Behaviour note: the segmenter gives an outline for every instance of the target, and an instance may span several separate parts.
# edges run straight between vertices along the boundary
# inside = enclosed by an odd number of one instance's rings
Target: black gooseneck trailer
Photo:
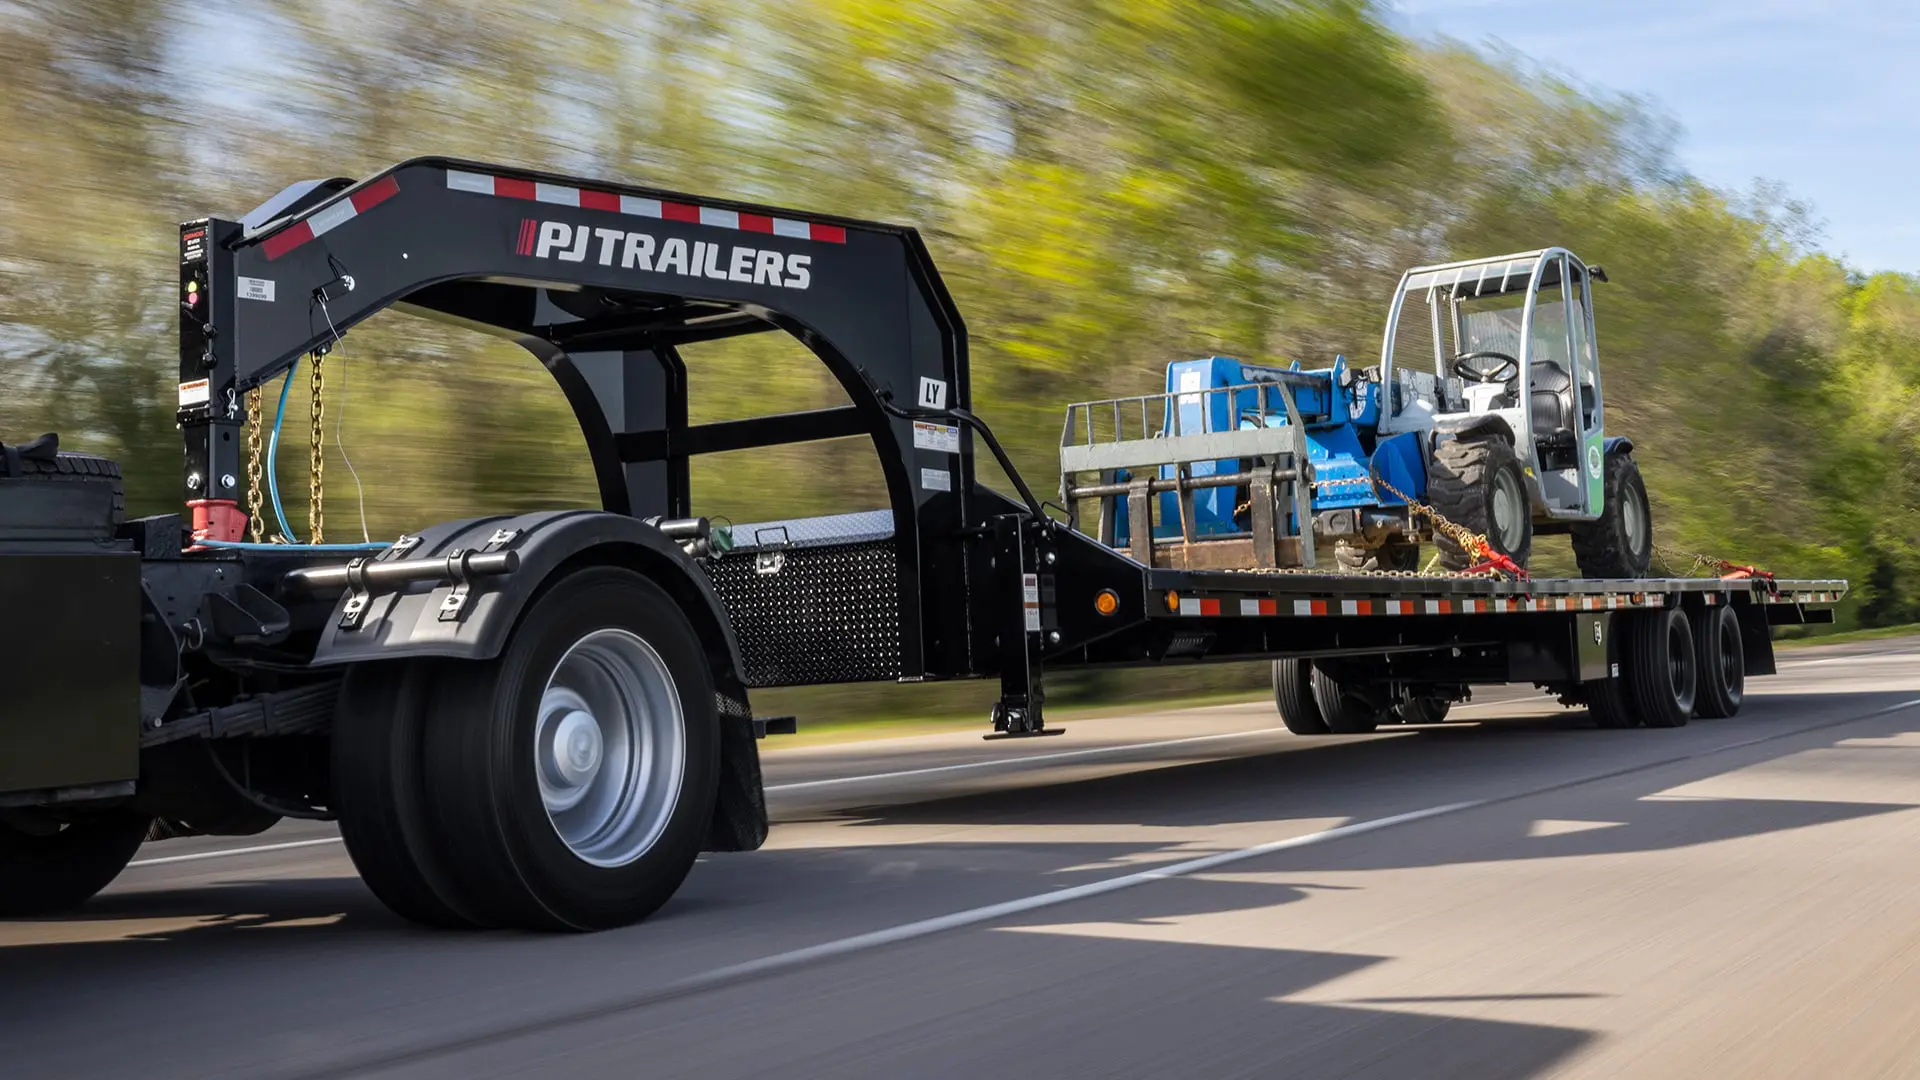
[[[0,597],[37,618],[9,634],[0,680],[0,913],[79,904],[114,878],[148,835],[257,833],[285,817],[337,819],[353,859],[375,892],[399,913],[431,925],[593,929],[641,919],[675,891],[699,851],[757,848],[768,830],[755,737],[784,726],[751,713],[753,687],[837,682],[1000,678],[996,736],[1046,735],[1041,668],[1271,658],[1282,717],[1301,733],[1364,731],[1381,722],[1435,721],[1473,685],[1531,681],[1589,709],[1601,726],[1666,726],[1737,710],[1744,675],[1772,673],[1771,625],[1829,621],[1846,583],[1756,579],[1546,580],[1153,568],[1049,515],[970,407],[966,328],[915,230],[442,158],[421,158],[368,177],[299,183],[241,220],[201,219],[181,227],[180,407],[187,514],[121,521],[117,468],[43,441],[7,449],[0,481]],[[553,373],[585,434],[603,509],[495,516],[429,526],[376,551],[245,543],[247,394],[391,307],[514,338]],[[867,513],[733,527],[727,544],[697,514],[687,466],[694,455],[852,436],[871,440],[883,470],[889,506]],[[690,425],[685,345],[776,329],[794,335],[835,374],[848,406]],[[983,446],[1015,481],[1017,499],[980,485],[973,468]]]

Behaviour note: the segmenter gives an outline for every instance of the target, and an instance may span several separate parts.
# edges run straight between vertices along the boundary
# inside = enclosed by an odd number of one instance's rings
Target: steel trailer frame
[[[203,218],[180,227],[180,423],[187,455],[182,484],[193,522],[169,515],[126,523],[111,549],[61,555],[123,607],[145,613],[102,630],[114,662],[93,674],[103,703],[137,704],[138,722],[91,724],[91,750],[62,742],[56,782],[35,783],[30,769],[7,772],[0,803],[47,805],[136,784],[135,756],[202,739],[325,734],[339,672],[400,657],[492,658],[542,584],[586,561],[616,561],[660,582],[696,626],[729,708],[721,710],[736,782],[716,822],[714,847],[756,847],[766,831],[748,689],[804,683],[999,678],[995,735],[1047,734],[1043,669],[1299,657],[1355,657],[1378,678],[1409,682],[1582,684],[1611,675],[1586,642],[1624,612],[1731,605],[1747,631],[1750,673],[1772,671],[1768,626],[1830,621],[1846,582],[1689,579],[1614,581],[1364,576],[1151,567],[1049,516],[972,408],[966,327],[915,229],[430,156],[406,161],[361,179],[298,183],[243,219]],[[493,517],[430,526],[368,559],[297,548],[266,552],[205,547],[239,538],[243,396],[388,307],[446,320],[518,341],[555,376],[586,438],[603,509]],[[704,543],[687,468],[694,455],[851,436],[869,439],[880,461],[890,505],[872,513],[737,527],[732,551]],[[827,366],[850,398],[847,406],[702,425],[688,423],[689,344],[771,329],[792,334]],[[0,712],[0,760],[35,743],[36,715]],[[975,477],[980,445],[999,461],[1020,497],[1001,495]],[[0,557],[0,588],[25,588],[44,573]]]

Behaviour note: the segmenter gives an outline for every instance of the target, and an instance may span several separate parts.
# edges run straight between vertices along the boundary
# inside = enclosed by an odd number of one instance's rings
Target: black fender
[[[1454,423],[1443,421],[1436,423],[1434,433],[1449,435],[1455,438],[1466,439],[1490,435],[1500,436],[1517,446],[1518,441],[1512,428],[1504,417],[1490,414],[1482,414]]]
[[[1603,438],[1602,446],[1604,455],[1631,454],[1635,446],[1629,437],[1620,436],[1609,436]]]
[[[1457,439],[1477,439],[1491,436],[1504,439],[1520,453],[1521,444],[1513,428],[1505,417],[1492,414],[1483,414],[1454,421],[1441,420],[1433,430],[1436,443],[1442,435]],[[1520,455],[1522,478],[1534,516],[1538,520],[1545,510],[1546,502],[1544,488],[1528,459],[1529,452]],[[1433,448],[1430,444],[1428,451],[1430,463]]]
[[[744,669],[727,612],[702,569],[680,546],[653,526],[627,516],[594,510],[570,510],[477,518],[438,524],[419,532],[417,543],[398,557],[411,559],[443,557],[456,550],[487,550],[497,533],[515,534],[491,550],[512,551],[519,557],[517,567],[508,575],[474,579],[464,610],[456,619],[441,619],[441,605],[455,586],[419,584],[371,598],[357,628],[343,628],[341,616],[350,595],[343,593],[317,642],[310,666],[327,667],[368,661],[423,657],[483,660],[498,656],[526,607],[556,574],[583,565],[622,565],[648,576],[673,596],[700,633],[717,675],[737,675]],[[391,549],[379,559],[396,558]]]
[[[726,609],[695,560],[657,528],[632,517],[601,511],[579,510],[542,512],[450,522],[427,528],[403,555],[383,551],[381,559],[443,557],[456,550],[514,551],[520,560],[507,576],[475,578],[459,618],[442,620],[439,612],[453,585],[421,583],[371,598],[356,628],[341,628],[349,593],[341,595],[320,637],[311,664],[320,667],[417,657],[487,660],[499,655],[524,612],[549,584],[576,568],[593,565],[626,565],[668,590],[697,629],[713,670],[721,732],[722,760],[720,786],[706,849],[720,851],[754,850],[763,843],[769,829],[761,770],[738,646]],[[504,532],[513,538],[494,542]]]

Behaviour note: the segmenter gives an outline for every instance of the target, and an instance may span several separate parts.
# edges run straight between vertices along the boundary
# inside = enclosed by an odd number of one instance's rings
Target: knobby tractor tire
[[[1694,621],[1693,635],[1698,673],[1695,714],[1704,719],[1730,718],[1738,713],[1744,698],[1744,642],[1736,613],[1730,606],[1703,608]]]
[[[639,922],[672,896],[693,866],[713,820],[720,764],[720,736],[711,666],[691,623],[663,588],[626,569],[598,567],[579,571],[553,584],[525,615],[500,656],[493,661],[444,665],[433,673],[424,695],[422,754],[427,832],[456,879],[456,893],[480,925],[541,930],[595,930]],[[549,809],[550,756],[581,766],[591,759],[624,794],[606,803],[609,817],[590,834],[566,838]],[[627,736],[632,766],[619,766],[613,739],[604,735],[600,753],[576,758],[563,751],[583,729],[567,727],[580,717],[645,726],[646,731]],[[553,705],[555,687],[577,687],[573,705]],[[586,795],[578,807],[599,808],[599,795]]]
[[[1312,689],[1311,661],[1295,659],[1281,659],[1273,662],[1273,679],[1276,707],[1286,728],[1295,735],[1327,735],[1330,730],[1315,701]]]
[[[1641,724],[1648,727],[1675,728],[1686,725],[1694,710],[1698,675],[1692,627],[1685,611],[1678,609],[1630,612],[1623,642],[1622,680],[1628,705]]]
[[[1330,732],[1334,734],[1361,734],[1375,731],[1383,717],[1381,710],[1362,697],[1346,689],[1335,679],[1315,667],[1312,672],[1312,695]]]
[[[1444,722],[1450,710],[1451,702],[1443,698],[1420,696],[1414,696],[1394,707],[1391,712],[1398,722],[1405,724],[1438,724]]]
[[[1489,545],[1524,568],[1530,556],[1532,540],[1531,509],[1522,472],[1511,443],[1499,436],[1443,440],[1435,446],[1427,494],[1429,505],[1448,520],[1488,539]],[[1443,532],[1436,531],[1435,541],[1442,567],[1456,572],[1477,563],[1477,555],[1464,549]],[[1506,502],[1506,531],[1497,528],[1496,502]]]
[[[1335,561],[1340,571],[1350,573],[1371,573],[1385,571],[1411,572],[1420,569],[1420,550],[1417,544],[1402,542],[1389,542],[1374,548],[1367,548],[1341,541],[1335,545]]]
[[[1649,574],[1653,550],[1653,539],[1649,501],[1641,474],[1629,453],[1606,455],[1604,466],[1602,515],[1593,522],[1574,524],[1569,532],[1580,576],[1591,578],[1643,578]]]
[[[427,689],[439,660],[361,664],[350,670],[343,682],[332,733],[333,804],[346,850],[367,886],[389,909],[407,919],[440,929],[470,928],[479,924],[445,860],[444,846],[431,831],[426,817],[421,725]]]
[[[0,825],[0,918],[54,913],[75,908],[94,896],[124,870],[148,835],[151,818],[119,808],[75,816],[71,822],[45,833]]]

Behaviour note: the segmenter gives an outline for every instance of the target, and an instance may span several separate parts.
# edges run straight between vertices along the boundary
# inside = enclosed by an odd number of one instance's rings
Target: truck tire
[[[1312,690],[1311,661],[1296,659],[1281,659],[1273,662],[1273,681],[1276,707],[1286,728],[1295,735],[1329,735],[1330,730],[1315,701]]]
[[[4,463],[0,463],[0,538],[22,540],[112,539],[124,519],[124,495],[119,465],[110,459],[80,452],[45,452],[58,441],[54,436],[46,436],[18,449],[19,476],[9,476]]]
[[[1570,529],[1571,541],[1580,575],[1589,578],[1644,578],[1650,571],[1653,549],[1653,539],[1649,503],[1643,479],[1630,453],[1610,454],[1605,458],[1602,515],[1594,521],[1575,524]]]
[[[354,665],[343,679],[332,731],[332,802],[346,850],[367,887],[391,910],[410,921],[441,929],[471,928],[477,923],[428,825],[421,755],[424,694],[436,660]]]
[[[117,809],[74,816],[73,820],[43,833],[0,823],[0,918],[60,912],[78,907],[112,882],[126,867],[148,835],[152,819],[129,810]]]
[[[1608,678],[1583,684],[1582,689],[1590,717],[1597,727],[1604,729],[1626,729],[1638,726],[1639,718],[1631,706],[1621,678]]]
[[[1695,706],[1698,671],[1691,626],[1685,611],[1676,609],[1633,612],[1626,629],[1622,677],[1629,707],[1643,726],[1658,728],[1677,728],[1688,723]]]
[[[427,688],[422,757],[430,827],[479,923],[489,926],[541,930],[596,930],[633,923],[649,915],[674,894],[690,870],[713,821],[720,762],[720,739],[712,668],[691,623],[663,588],[630,570],[604,566],[581,569],[543,587],[496,660],[441,666]]]
[[[1694,623],[1694,647],[1698,672],[1698,683],[1695,705],[1696,716],[1707,719],[1731,718],[1738,713],[1744,698],[1744,643],[1736,614],[1729,605],[1702,609]]]
[[[1402,724],[1438,724],[1444,722],[1450,710],[1451,702],[1444,698],[1425,696],[1413,696],[1391,709],[1392,717]]]
[[[1446,519],[1486,537],[1492,547],[1525,568],[1532,544],[1531,507],[1520,465],[1509,440],[1494,436],[1444,440],[1435,446],[1427,494],[1430,505]],[[1479,560],[1445,534],[1436,531],[1435,542],[1443,568],[1458,572]]]
[[[1312,671],[1312,693],[1320,713],[1332,734],[1361,734],[1375,731],[1383,718],[1382,711],[1364,698],[1343,687],[1341,683],[1316,667]]]
[[[1420,569],[1420,549],[1418,544],[1403,542],[1388,542],[1374,548],[1367,548],[1341,541],[1335,544],[1335,561],[1339,569],[1344,573],[1412,572]]]

